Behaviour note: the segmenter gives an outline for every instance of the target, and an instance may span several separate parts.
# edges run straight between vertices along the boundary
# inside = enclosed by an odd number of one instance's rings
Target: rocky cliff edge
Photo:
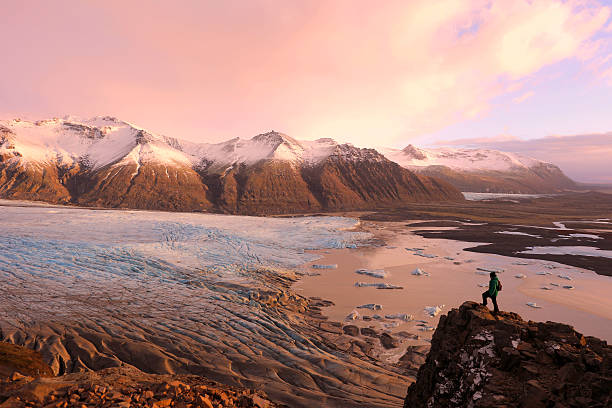
[[[417,381],[409,387],[404,408],[490,407],[547,407],[564,408],[575,407],[604,408],[612,406],[612,372],[611,367],[612,347],[602,340],[592,337],[585,337],[570,326],[561,323],[524,321],[518,314],[503,312],[495,318],[487,308],[475,302],[466,302],[458,309],[454,309],[441,318],[432,340],[432,346],[425,363],[418,371]]]

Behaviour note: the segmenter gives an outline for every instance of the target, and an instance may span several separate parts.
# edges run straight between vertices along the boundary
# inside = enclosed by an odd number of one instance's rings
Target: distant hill
[[[448,182],[462,191],[471,192],[514,193],[553,193],[576,188],[575,182],[566,176],[556,165],[518,154],[486,149],[461,149],[447,148],[423,149],[409,145],[403,149],[387,149],[383,151],[386,157],[406,168],[424,175],[439,178]]]
[[[311,211],[367,209],[398,206],[408,202],[453,201],[464,200],[459,190],[444,181],[405,169],[372,149],[361,149],[348,144],[340,144],[331,139],[300,141],[274,131],[245,140],[236,138],[217,144],[198,144],[156,134],[112,117],[97,117],[89,120],[57,119],[32,122],[19,120],[0,121],[0,198],[32,200],[88,206],[185,211],[214,211],[239,214],[293,213]]]

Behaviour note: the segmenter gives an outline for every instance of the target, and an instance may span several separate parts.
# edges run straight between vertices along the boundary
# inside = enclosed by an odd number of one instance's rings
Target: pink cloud
[[[543,68],[570,58],[577,58],[581,49],[591,46],[595,51],[581,59],[587,65],[599,59],[605,47],[593,47],[593,36],[605,27],[611,11],[597,2],[537,0],[495,0],[385,1],[372,8],[368,1],[288,2],[262,0],[246,2],[220,2],[188,1],[176,3],[139,1],[75,2],[17,2],[3,5],[3,23],[0,27],[0,41],[5,61],[0,78],[0,111],[23,111],[43,116],[69,113],[79,115],[112,114],[161,132],[195,140],[216,140],[237,136],[247,136],[272,128],[303,138],[332,137],[362,145],[391,144],[396,140],[434,131],[459,120],[483,116],[490,110],[493,97],[516,91]],[[604,61],[598,72],[606,73],[610,63]]]
[[[513,97],[513,102],[518,104],[523,102],[528,99],[532,97],[535,93],[534,91],[528,91],[514,98]]]

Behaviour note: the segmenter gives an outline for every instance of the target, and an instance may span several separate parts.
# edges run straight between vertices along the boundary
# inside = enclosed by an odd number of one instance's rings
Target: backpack
[[[502,285],[500,281],[498,279],[498,291],[501,291],[502,289]]]

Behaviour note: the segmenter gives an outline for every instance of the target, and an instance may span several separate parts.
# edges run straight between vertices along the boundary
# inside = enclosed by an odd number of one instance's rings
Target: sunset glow
[[[523,140],[552,136],[607,132],[612,130],[612,119],[608,107],[612,105],[612,31],[611,8],[602,1],[459,1],[386,1],[374,7],[372,2],[348,1],[321,2],[313,1],[233,1],[129,2],[107,1],[3,2],[0,35],[3,58],[0,80],[0,114],[3,118],[77,115],[83,117],[109,114],[147,127],[153,131],[195,141],[219,141],[234,137],[248,137],[273,128],[303,140],[328,137],[362,146],[403,146],[409,143],[427,145],[467,138],[494,138],[504,134]],[[600,173],[580,174],[583,180],[604,180]],[[564,159],[555,158],[562,168]]]

